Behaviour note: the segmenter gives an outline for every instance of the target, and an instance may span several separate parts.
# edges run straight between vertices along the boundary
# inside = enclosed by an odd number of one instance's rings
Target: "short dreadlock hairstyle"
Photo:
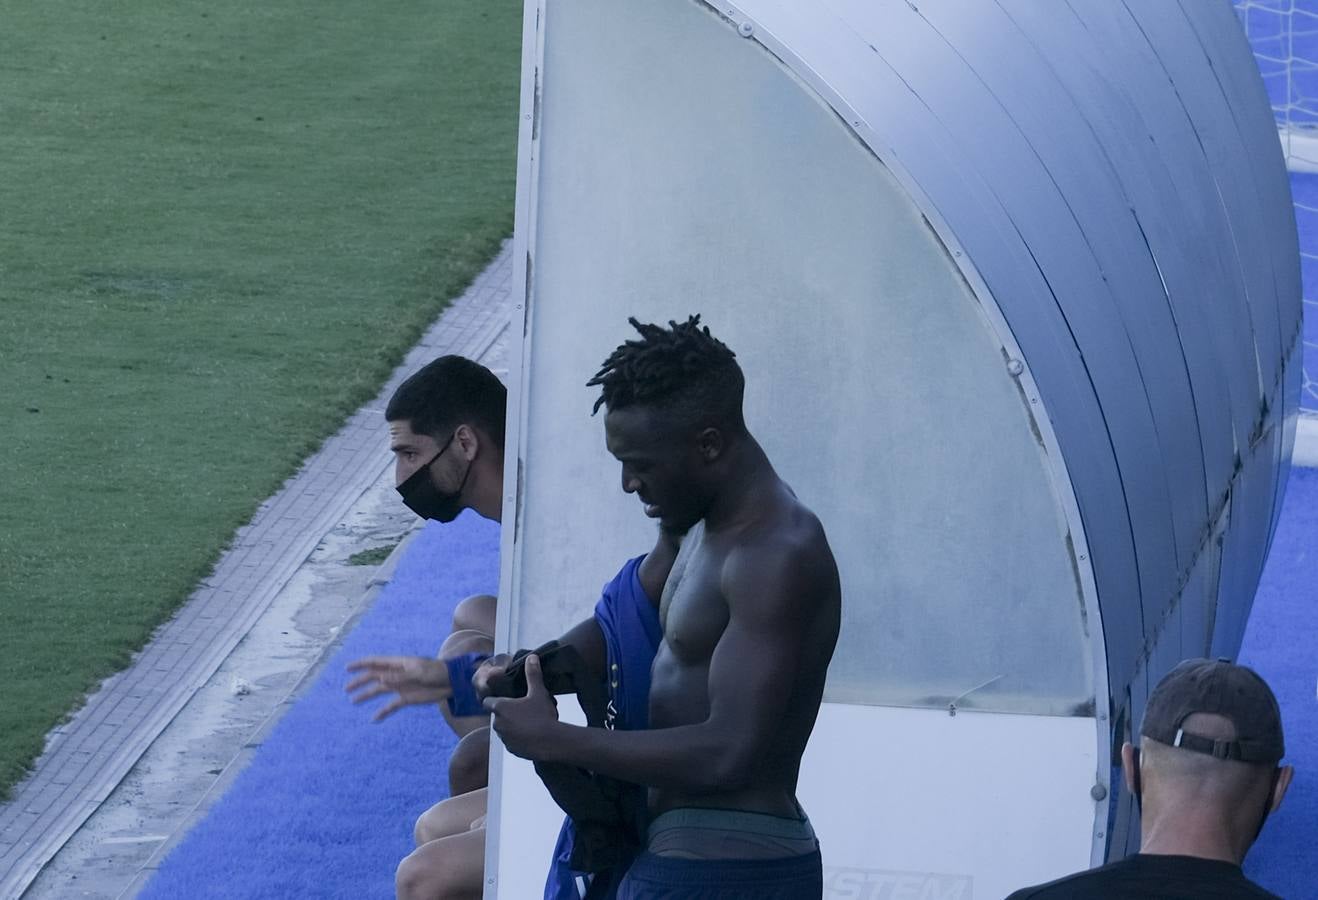
[[[700,315],[691,315],[683,324],[670,320],[667,328],[640,322],[632,316],[627,320],[640,333],[640,339],[626,341],[609,356],[587,386],[600,386],[601,394],[594,405],[593,413],[603,406],[613,410],[635,405],[653,406],[691,421],[712,421],[743,428],[742,406],[744,390],[744,376],[732,350],[711,335],[707,326],[700,326]]]
[[[407,378],[394,392],[385,411],[386,422],[408,421],[411,431],[443,441],[461,424],[475,425],[485,431],[502,451],[505,435],[506,388],[489,369],[469,359],[454,355],[445,355],[434,360]]]

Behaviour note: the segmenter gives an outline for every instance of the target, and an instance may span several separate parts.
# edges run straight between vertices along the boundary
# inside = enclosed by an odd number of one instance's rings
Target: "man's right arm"
[[[607,665],[607,651],[603,633],[594,615],[579,623],[559,638],[559,643],[574,648],[585,663],[592,675],[602,681],[605,676]]]
[[[558,643],[569,646],[576,650],[586,664],[591,674],[602,681],[605,675],[606,664],[606,648],[603,634],[597,622],[593,616],[570,629],[558,639]],[[476,697],[481,701],[491,695],[491,681],[497,676],[503,674],[512,659],[512,655],[504,653],[487,658],[476,669],[471,681]]]
[[[560,722],[545,701],[544,691],[523,698],[486,700],[486,708],[495,714],[493,726],[511,753],[529,759],[577,766],[603,775],[684,794],[724,794],[752,787],[781,732],[784,697],[791,697],[806,657],[807,640],[822,639],[811,625],[814,616],[836,614],[836,571],[830,553],[800,547],[752,554],[726,564],[720,590],[728,605],[729,621],[711,656],[708,673],[708,713],[704,720],[670,727],[631,731],[585,728]]]
[[[657,605],[681,544],[681,537],[660,530],[655,545],[642,562],[637,573],[643,592]],[[602,681],[607,675],[607,650],[603,633],[596,618],[592,616],[573,627],[558,639],[559,643],[573,647],[584,661],[592,674]],[[506,653],[485,660],[473,678],[477,696],[483,699],[489,695],[489,680],[492,675],[502,672],[511,659]]]

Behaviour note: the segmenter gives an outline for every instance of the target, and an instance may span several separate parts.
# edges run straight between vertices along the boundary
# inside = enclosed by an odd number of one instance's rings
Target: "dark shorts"
[[[819,850],[805,855],[765,860],[693,860],[659,857],[647,852],[641,854],[630,867],[617,893],[618,900],[819,900],[822,896],[822,863]]]

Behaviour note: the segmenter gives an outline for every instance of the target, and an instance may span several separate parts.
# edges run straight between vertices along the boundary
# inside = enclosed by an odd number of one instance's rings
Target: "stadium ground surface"
[[[369,399],[439,311],[490,259],[511,227],[520,28],[518,4],[407,0],[377,8],[336,0],[268,0],[218,4],[189,0],[108,6],[84,0],[37,4],[0,0],[0,331],[0,430],[7,444],[0,460],[0,678],[0,795],[26,771],[51,730],[101,678],[120,668],[189,593],[251,514],[353,410]]]
[[[187,565],[203,572],[233,530],[218,521],[242,522],[260,496],[244,506],[206,479],[257,484],[255,462],[273,463],[311,448],[381,377],[388,358],[387,331],[421,327],[410,315],[427,302],[432,313],[442,304],[445,284],[458,285],[508,226],[506,212],[485,232],[481,211],[444,192],[458,181],[433,147],[418,174],[393,143],[390,128],[370,102],[354,117],[345,84],[374,88],[361,96],[378,100],[410,83],[420,93],[407,108],[422,121],[435,118],[434,103],[453,99],[495,135],[500,129],[492,111],[505,92],[511,110],[515,91],[516,16],[468,2],[370,12],[369,33],[347,5],[282,3],[218,10],[192,3],[111,15],[88,3],[61,4],[39,10],[0,0],[7,22],[36,23],[0,35],[0,66],[21,88],[0,102],[0,239],[22,252],[0,254],[0,376],[18,389],[0,415],[29,457],[0,459],[0,475],[14,495],[0,497],[0,613],[10,620],[8,604],[45,602],[58,619],[30,632],[28,641],[62,638],[35,670],[39,681],[70,681],[63,669],[96,635],[72,635],[77,610],[57,585],[39,585],[31,577],[66,564],[66,584],[78,591],[107,591],[118,574],[139,587],[179,588],[158,605],[164,611],[192,586],[188,578],[170,580],[161,568],[178,561],[161,546],[220,535]],[[1270,563],[1269,577],[1302,607],[1313,607],[1313,519],[1310,515],[1292,543],[1291,564]],[[304,117],[326,126],[299,143],[291,123],[308,124],[294,115],[276,129],[250,105],[295,82],[303,85],[299,102],[322,104]],[[196,106],[219,111],[241,140],[229,149],[222,134],[171,132],[172,119],[188,120],[188,86],[208,77],[218,83]],[[1314,622],[1272,612],[1262,598],[1245,651],[1267,675],[1273,640],[1255,640],[1261,621],[1294,648],[1293,628],[1312,634]],[[470,215],[465,233],[447,247],[433,237],[417,242],[391,214],[424,215],[440,205],[447,223]],[[34,526],[71,533],[62,559],[46,534],[26,556],[8,555],[20,534],[11,531],[18,502],[30,504]],[[1307,736],[1314,730],[1313,669],[1304,659],[1287,660],[1286,677],[1300,688],[1296,719]],[[380,162],[378,176],[407,175],[380,206],[367,206],[378,181],[353,201],[350,189],[372,160]],[[139,817],[135,833],[101,843],[99,852],[145,842],[157,865],[165,838]],[[454,138],[459,169],[499,165],[475,149],[484,135],[464,130]],[[421,83],[383,76],[399,53],[422,68],[423,46],[437,48]],[[287,142],[312,170],[295,198],[273,194],[288,189],[269,169],[285,173],[299,165]],[[157,485],[165,512],[184,513],[178,526],[150,520],[141,492]],[[158,80],[165,67],[130,57],[143,40],[188,78]],[[236,451],[227,439],[248,417],[266,429],[247,451]],[[503,55],[512,62],[483,80],[471,79],[472,55]],[[122,631],[126,624],[104,615],[118,600],[106,593],[88,607],[101,616],[91,631]],[[1316,864],[1306,843],[1277,863],[1310,878]],[[183,214],[205,208],[209,199],[233,205],[211,229]],[[283,420],[270,410],[274,385],[291,386],[299,399]],[[139,98],[164,107],[137,120],[117,92],[137,88]],[[340,60],[324,47],[294,59],[331,32],[352,51]],[[1310,791],[1287,804],[1300,821],[1313,821],[1315,802]],[[85,27],[62,59],[50,35]],[[321,328],[320,310],[333,321],[321,351],[302,330]],[[289,822],[281,835],[314,846],[323,838]],[[259,751],[251,746],[217,782],[222,787]],[[127,649],[93,654],[100,671],[126,657]],[[259,67],[235,46],[237,39],[256,39]],[[424,93],[447,71],[452,98]],[[39,467],[31,450],[63,434]],[[364,50],[390,59],[375,71],[361,60]],[[46,326],[17,318],[42,313],[46,301],[53,316]],[[485,47],[470,36],[487,27],[501,32]],[[380,344],[368,356],[354,356],[363,335]],[[349,133],[365,142],[334,161]],[[386,266],[356,243],[360,239],[392,259]],[[293,896],[272,883],[251,896]],[[214,520],[197,532],[200,500]],[[511,194],[511,126],[506,185],[490,187]],[[154,426],[140,416],[144,408],[163,411]],[[229,318],[223,308],[231,290],[239,312]],[[4,772],[4,724],[0,720],[0,774]],[[124,795],[120,820],[136,815]],[[111,555],[99,563],[89,555],[99,546]],[[270,464],[269,486],[280,482],[278,465]],[[321,786],[342,773],[318,771]],[[133,145],[133,131],[157,134]],[[43,896],[68,896],[66,884]],[[112,158],[96,160],[93,143]],[[224,350],[212,360],[198,350]],[[258,733],[273,734],[274,717]],[[124,53],[134,74],[124,78]],[[36,175],[46,187],[21,182]],[[96,796],[102,809],[116,799]],[[282,227],[268,220],[287,213]],[[323,231],[310,221],[324,215]],[[276,252],[286,238],[289,254]]]

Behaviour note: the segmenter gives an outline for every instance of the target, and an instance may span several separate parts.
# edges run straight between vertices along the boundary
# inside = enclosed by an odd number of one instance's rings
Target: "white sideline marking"
[[[1302,414],[1298,421],[1294,448],[1292,458],[1292,464],[1296,466],[1313,467],[1318,467],[1318,416]]]
[[[1303,173],[1318,173],[1318,130],[1310,129],[1294,129],[1283,127],[1278,132],[1286,162],[1289,171]]]

